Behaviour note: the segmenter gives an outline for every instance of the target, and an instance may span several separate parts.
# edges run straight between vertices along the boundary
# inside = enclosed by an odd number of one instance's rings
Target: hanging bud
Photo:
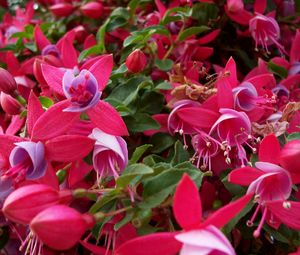
[[[66,17],[70,15],[73,11],[73,5],[68,3],[61,3],[53,5],[49,8],[51,12],[55,15],[59,17]]]
[[[7,94],[11,94],[17,89],[17,85],[16,82],[11,74],[6,70],[2,68],[0,68],[0,92],[3,92]]]
[[[65,250],[70,248],[76,244],[84,233],[96,223],[93,216],[89,214],[82,215],[74,209],[64,205],[55,205],[45,210],[40,213],[31,221],[30,226],[31,229],[43,243],[47,245],[51,248],[58,250]]]
[[[103,5],[101,3],[97,2],[90,2],[80,7],[80,9],[83,15],[87,17],[96,19],[97,18],[101,17],[101,16],[103,12]]]
[[[29,224],[32,219],[39,213],[49,207],[59,203],[59,202],[69,200],[70,202],[71,196],[71,192],[67,190],[65,191],[59,191],[55,189],[50,186],[42,184],[33,184],[25,186],[19,188],[10,194],[6,199],[3,206],[2,210],[6,218],[17,223],[25,224]]]
[[[0,98],[0,103],[2,108],[7,114],[12,115],[16,115],[20,113],[22,108],[21,104],[15,99],[11,96],[2,92],[1,91]]]
[[[139,49],[136,49],[127,57],[126,62],[126,66],[130,72],[135,73],[137,73],[143,71],[147,64],[147,58],[143,52]]]

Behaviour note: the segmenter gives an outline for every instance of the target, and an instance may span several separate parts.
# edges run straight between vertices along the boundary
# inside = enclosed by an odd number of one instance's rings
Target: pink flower
[[[96,141],[93,153],[93,165],[95,169],[100,176],[100,179],[103,175],[106,176],[114,176],[116,179],[123,170],[124,170],[128,163],[128,156],[127,145],[125,141],[122,137],[110,135],[105,133],[98,129],[94,129],[90,137],[96,140]]]
[[[229,222],[236,214],[240,212],[249,201],[251,196],[245,196],[231,203],[214,213],[204,221],[202,219],[202,211],[201,200],[197,187],[186,173],[182,178],[178,185],[174,196],[173,211],[178,224],[184,229],[180,232],[165,232],[152,234],[129,240],[118,248],[115,252],[116,255],[159,255],[163,254],[170,255],[174,255],[179,252],[184,255],[201,254],[223,254],[234,255],[235,253],[231,245],[224,235],[219,229]]]

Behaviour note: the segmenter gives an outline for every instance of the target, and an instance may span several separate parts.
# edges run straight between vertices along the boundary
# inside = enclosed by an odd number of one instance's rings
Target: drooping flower
[[[128,161],[128,157],[127,144],[122,137],[110,135],[96,128],[95,128],[90,136],[92,138],[96,140],[96,141],[93,153],[93,165],[95,169],[99,175],[100,180],[102,176],[114,176],[116,179],[123,170],[124,170],[127,165]]]
[[[276,20],[272,17],[270,17],[257,13],[249,22],[249,30],[251,34],[255,41],[255,46],[257,50],[258,45],[261,45],[266,52],[269,53],[269,48],[267,47],[274,44],[277,46],[281,53],[285,52],[284,48],[278,41],[280,37],[280,29],[278,24]]]
[[[219,229],[226,224],[238,213],[242,210],[250,200],[251,196],[245,196],[225,206],[214,213],[204,221],[202,219],[202,212],[201,199],[199,195],[197,187],[188,175],[184,175],[178,185],[174,197],[173,210],[175,218],[183,230],[175,232],[164,232],[152,234],[132,239],[126,242],[115,251],[115,255],[159,255],[163,254],[170,255],[176,255],[180,250],[180,254],[187,255],[195,254],[200,255],[211,254],[234,255],[235,253],[233,248],[225,236]]]
[[[250,167],[244,167],[233,170],[228,176],[229,182],[245,186],[249,186],[247,193],[250,194],[255,194],[258,205],[252,217],[247,224],[251,227],[260,209],[262,210],[262,217],[258,226],[254,233],[254,237],[258,237],[265,221],[270,225],[276,228],[283,222],[289,226],[296,229],[300,229],[300,224],[295,224],[299,217],[295,215],[298,213],[298,209],[294,210],[294,220],[289,223],[281,217],[285,214],[283,213],[279,218],[276,209],[281,210],[283,207],[283,212],[289,208],[290,201],[287,201],[291,194],[293,184],[299,182],[299,173],[293,175],[286,169],[279,166],[280,147],[279,143],[274,135],[269,135],[262,140],[259,151],[259,160],[261,161],[255,163],[256,168]]]

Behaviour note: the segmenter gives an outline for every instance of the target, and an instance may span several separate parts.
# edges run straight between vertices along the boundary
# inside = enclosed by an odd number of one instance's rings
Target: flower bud
[[[126,62],[126,66],[130,72],[135,73],[137,73],[143,71],[147,64],[147,58],[143,52],[139,49],[136,49],[127,57]]]
[[[58,250],[65,250],[70,248],[76,244],[87,229],[91,228],[95,223],[94,217],[90,214],[86,214],[82,215],[74,209],[64,205],[55,205],[45,210],[40,213],[31,221],[30,226],[31,230],[35,233],[42,242],[51,248]]]
[[[11,96],[2,92],[1,91],[0,99],[0,103],[2,108],[6,113],[11,115],[15,115],[19,114],[22,108],[21,104],[15,99]]]
[[[16,82],[11,74],[6,70],[2,68],[0,68],[0,92],[3,92],[7,94],[11,94],[17,89],[17,85]]]
[[[53,5],[49,8],[51,12],[55,15],[59,17],[65,17],[70,15],[73,11],[73,5],[68,3],[61,3]]]
[[[90,2],[80,7],[80,9],[84,16],[95,19],[101,17],[101,16],[103,12],[103,5],[101,3],[97,2]]]
[[[71,198],[71,191],[64,191],[60,192],[56,190],[50,186],[42,184],[33,184],[25,186],[19,188],[10,194],[6,199],[3,206],[2,210],[6,218],[13,221],[17,223],[25,224],[29,224],[32,219],[38,214],[42,211],[49,207],[59,203],[60,201],[65,200],[66,197]]]
[[[300,140],[293,140],[284,145],[283,149],[281,150],[280,157],[280,163],[285,169],[289,171],[294,172],[300,171]]]

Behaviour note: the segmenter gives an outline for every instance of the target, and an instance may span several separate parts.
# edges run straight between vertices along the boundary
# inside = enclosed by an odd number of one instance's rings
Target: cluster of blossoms
[[[300,2],[291,0],[218,1],[210,0],[145,0],[117,1],[38,0],[34,1],[1,1],[0,52],[0,254],[19,255],[93,254],[102,255],[177,255],[300,254],[300,194],[298,190],[300,179]]]

